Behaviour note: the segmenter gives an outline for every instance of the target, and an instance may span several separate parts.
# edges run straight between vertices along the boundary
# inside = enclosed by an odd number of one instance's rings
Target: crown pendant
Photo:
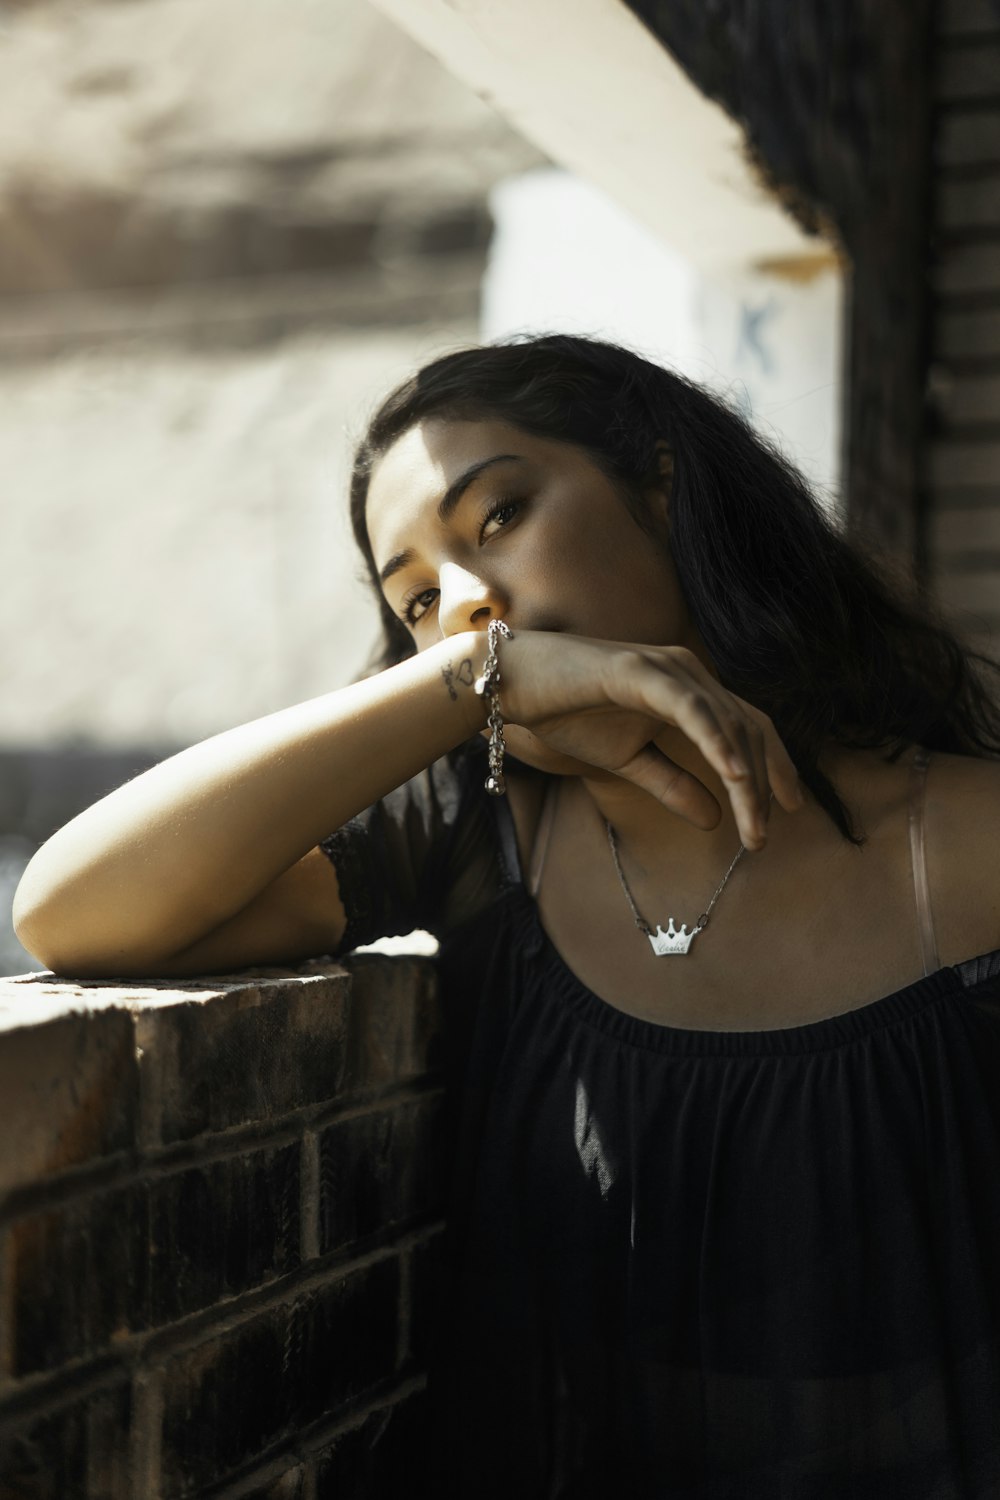
[[[670,916],[666,932],[658,923],[655,933],[648,930],[647,935],[654,953],[658,956],[687,953],[694,939],[703,928],[697,924],[690,932],[683,923],[679,931],[675,929],[674,920]]]

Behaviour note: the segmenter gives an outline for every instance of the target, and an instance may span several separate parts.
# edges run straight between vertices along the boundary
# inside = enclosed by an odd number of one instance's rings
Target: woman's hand
[[[804,800],[795,766],[768,716],[722,686],[693,652],[682,646],[648,646],[541,631],[520,631],[499,646],[501,708],[505,722],[528,730],[538,742],[557,753],[623,777],[696,826],[708,829],[717,826],[721,810],[715,796],[700,780],[669,757],[662,743],[676,740],[676,730],[686,735],[720,776],[728,792],[743,842],[749,847],[761,846],[772,793],[788,812],[801,808]]]

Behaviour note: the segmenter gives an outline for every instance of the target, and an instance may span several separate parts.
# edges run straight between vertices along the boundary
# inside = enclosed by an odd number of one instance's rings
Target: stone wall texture
[[[0,980],[0,1497],[4,1500],[168,1500],[209,1495],[276,1500],[369,1500],[408,1493],[407,1455],[420,1422],[445,1193],[440,1019],[432,966],[424,959],[356,955],[345,960],[180,981],[62,981],[47,972]]]

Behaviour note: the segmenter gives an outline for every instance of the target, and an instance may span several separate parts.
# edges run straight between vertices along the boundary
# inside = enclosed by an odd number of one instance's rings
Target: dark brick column
[[[981,648],[1000,655],[1000,0],[939,0],[934,64],[932,322],[928,448],[925,454],[928,570],[943,602],[963,630]]]

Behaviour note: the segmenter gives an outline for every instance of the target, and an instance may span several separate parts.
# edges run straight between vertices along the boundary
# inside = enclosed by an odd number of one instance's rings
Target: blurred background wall
[[[495,182],[545,158],[364,0],[50,0],[4,7],[0,45],[0,642],[0,964],[6,973],[37,966],[14,940],[9,914],[14,885],[31,850],[78,809],[163,756],[225,728],[345,684],[364,667],[376,620],[358,572],[344,504],[351,442],[375,398],[427,357],[478,336],[480,283],[490,239],[489,190]]]
[[[778,268],[707,265],[667,244],[600,190],[557,165],[366,0],[21,0],[0,12],[0,734],[0,973],[39,968],[17,943],[8,919],[14,887],[33,848],[81,808],[164,756],[226,728],[343,685],[362,671],[375,638],[375,618],[346,521],[346,482],[351,446],[376,398],[428,357],[477,338],[558,326],[620,339],[723,391],[799,462],[832,508],[840,495],[841,267],[828,247]]]

